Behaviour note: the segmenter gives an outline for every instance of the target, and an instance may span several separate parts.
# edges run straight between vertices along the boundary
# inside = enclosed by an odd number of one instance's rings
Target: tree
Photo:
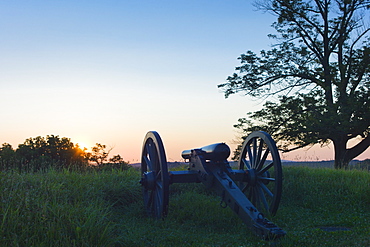
[[[122,156],[118,154],[109,159],[108,167],[122,170],[126,170],[130,168],[131,167],[128,162],[124,161],[123,157],[120,157]]]
[[[47,135],[45,139],[45,137],[38,136],[34,138],[30,138],[26,139],[24,143],[19,145],[16,151],[16,155],[18,159],[27,164],[29,164],[31,161],[37,163],[38,165],[45,164],[51,165],[51,164],[63,166],[79,165],[83,166],[87,165],[86,152],[80,149],[78,145],[74,145],[69,138],[63,137],[61,138],[57,135]]]
[[[96,165],[101,166],[107,159],[109,154],[112,149],[106,150],[106,145],[98,143],[96,143],[96,145],[92,148],[92,152],[90,153],[88,153],[88,159],[93,162],[96,162]]]
[[[82,148],[77,144],[73,144],[70,138],[60,137],[57,135],[48,135],[45,137],[38,136],[34,138],[29,138],[25,140],[23,144],[19,144],[16,150],[13,149],[11,145],[4,142],[0,148],[0,170],[11,169],[18,169],[21,171],[37,171],[47,169],[50,167],[57,168],[84,168],[89,167],[89,162],[95,162],[97,166],[92,166],[100,169],[105,166],[111,168],[125,170],[130,167],[129,163],[124,161],[121,155],[117,154],[108,160],[108,155],[113,148],[107,149],[106,145],[98,143],[92,148],[92,152],[87,152],[87,148]]]
[[[272,25],[276,30],[277,34],[269,36],[278,42],[269,51],[262,50],[258,56],[250,50],[239,57],[241,64],[233,75],[227,78],[227,82],[219,85],[224,91],[226,99],[231,94],[242,92],[249,96],[265,99],[270,97],[270,101],[265,102],[263,109],[252,113],[248,113],[248,118],[239,119],[239,123],[234,126],[241,129],[247,134],[256,129],[268,131],[278,142],[280,148],[286,152],[318,143],[322,144],[332,142],[334,146],[335,168],[346,168],[351,160],[366,150],[370,143],[370,64],[370,40],[368,35],[370,28],[366,27],[365,18],[369,16],[368,10],[370,6],[370,0],[262,0],[255,5],[260,9],[273,14],[278,18]],[[358,144],[350,148],[347,147],[348,140],[359,138]]]
[[[115,163],[123,163],[124,161],[122,157],[118,154],[119,155],[114,155],[113,157],[109,159],[110,162]]]
[[[7,143],[3,143],[1,148],[0,149],[0,160],[8,162],[13,160],[15,157],[15,151],[12,147],[11,144]]]

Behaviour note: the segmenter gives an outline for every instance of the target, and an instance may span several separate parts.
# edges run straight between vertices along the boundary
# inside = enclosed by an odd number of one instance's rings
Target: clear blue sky
[[[237,133],[232,126],[247,112],[259,109],[263,105],[248,98],[235,95],[226,100],[217,87],[239,64],[237,57],[248,50],[258,51],[262,49],[268,49],[273,41],[266,36],[274,30],[269,26],[275,20],[273,16],[255,11],[249,0],[172,0],[71,1],[0,1],[0,94],[1,106],[0,143],[8,142],[15,148],[27,138],[52,134],[71,138],[72,142],[92,146],[97,142],[114,147],[112,154],[121,154],[126,161],[137,162],[140,158],[142,141],[147,131],[156,129],[162,137],[169,160],[180,160],[182,150],[201,146],[215,142],[226,142],[233,148]],[[287,158],[331,159],[333,155],[332,147],[308,153],[296,153]]]

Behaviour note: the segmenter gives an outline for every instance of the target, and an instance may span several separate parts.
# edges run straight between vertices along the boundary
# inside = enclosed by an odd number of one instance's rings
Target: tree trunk
[[[335,138],[333,141],[334,146],[334,150],[335,154],[334,153],[335,158],[334,163],[334,168],[337,169],[347,169],[350,161],[346,156],[347,156],[347,147],[346,149],[347,140],[344,139],[339,137],[340,138]]]
[[[332,140],[334,145],[335,157],[334,167],[337,169],[347,169],[350,161],[362,153],[369,147],[370,143],[370,135],[363,139],[363,140],[353,147],[349,149],[346,147],[348,139],[342,137],[333,138]]]

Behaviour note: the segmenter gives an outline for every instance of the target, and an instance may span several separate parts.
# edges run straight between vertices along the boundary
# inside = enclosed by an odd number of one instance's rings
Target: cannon
[[[250,134],[243,143],[236,169],[232,169],[227,159],[230,154],[230,149],[226,143],[218,143],[199,148],[182,151],[182,157],[190,165],[186,171],[168,171],[166,156],[163,143],[158,133],[152,130],[146,134],[143,145],[141,159],[141,182],[145,209],[149,216],[160,219],[167,216],[169,205],[169,185],[176,183],[203,183],[207,188],[215,190],[221,197],[221,206],[230,208],[256,235],[269,240],[276,239],[286,235],[285,231],[267,219],[266,216],[272,216],[276,214],[280,202],[282,191],[282,170],[280,157],[275,143],[269,134],[261,131],[257,131]]]

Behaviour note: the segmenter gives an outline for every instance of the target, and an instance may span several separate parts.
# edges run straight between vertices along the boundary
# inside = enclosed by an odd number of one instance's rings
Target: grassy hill
[[[61,172],[51,171],[33,174],[6,172],[0,173],[0,188],[1,192],[0,213],[1,227],[0,246],[272,246],[370,246],[370,173],[362,171],[341,171],[330,169],[315,169],[304,167],[284,167],[284,189],[282,203],[277,215],[271,220],[287,232],[287,236],[276,243],[264,241],[253,235],[238,218],[228,209],[224,209],[219,206],[220,198],[204,188],[202,184],[175,184],[170,186],[170,202],[169,215],[164,221],[150,219],[144,214],[138,170],[132,168],[127,171],[79,172]]]

